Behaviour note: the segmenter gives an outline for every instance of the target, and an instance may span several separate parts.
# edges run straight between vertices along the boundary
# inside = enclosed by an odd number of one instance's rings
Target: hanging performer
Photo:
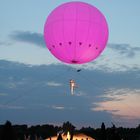
[[[70,81],[70,85],[71,95],[75,94],[74,93],[74,89],[77,87],[75,82],[72,78]]]

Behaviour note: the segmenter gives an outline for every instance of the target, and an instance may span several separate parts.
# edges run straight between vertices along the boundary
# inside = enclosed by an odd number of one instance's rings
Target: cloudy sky
[[[116,1],[86,0],[80,0],[86,2],[87,2],[95,6],[103,12],[106,18],[109,26],[109,38],[107,46],[101,56],[94,61],[83,65],[78,65],[74,66],[65,64],[54,58],[49,52],[45,46],[43,35],[44,24],[47,17],[52,10],[59,5],[69,0],[54,0],[50,1],[44,0],[40,1],[26,0],[22,1],[14,0],[12,1],[4,0],[0,2],[0,123],[4,123],[6,120],[10,120],[14,123],[39,124],[46,123],[61,124],[65,121],[69,121],[78,127],[84,126],[99,127],[103,120],[107,126],[111,126],[111,121],[118,126],[135,127],[140,123],[140,84],[140,41],[139,37],[140,29],[140,19],[139,15],[140,11],[140,4],[139,0],[123,2],[120,0]],[[78,86],[73,97],[70,95],[69,86],[69,80],[74,78]],[[77,72],[78,68],[82,71]]]

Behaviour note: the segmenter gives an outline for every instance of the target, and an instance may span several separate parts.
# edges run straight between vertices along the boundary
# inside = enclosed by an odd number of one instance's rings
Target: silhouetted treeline
[[[125,128],[121,127],[117,128],[116,127],[113,123],[111,128],[106,128],[105,124],[103,123],[101,124],[101,128],[96,129],[89,127],[83,127],[79,130],[74,129],[77,128],[69,122],[64,122],[62,126],[57,126],[46,124],[42,125],[30,126],[30,127],[26,125],[12,125],[10,121],[7,121],[5,124],[1,125],[0,126],[0,140],[27,140],[25,139],[34,140],[42,140],[48,138],[52,137],[50,136],[55,136],[60,133],[64,132],[65,134],[68,130],[72,135],[75,133],[83,133],[94,138],[96,140],[140,140],[140,124],[138,127],[134,128]],[[61,137],[59,136],[60,138],[58,139],[61,139]]]

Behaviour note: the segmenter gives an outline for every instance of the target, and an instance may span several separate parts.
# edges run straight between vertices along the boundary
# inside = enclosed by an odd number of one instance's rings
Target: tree
[[[105,125],[106,124],[102,123],[101,128],[101,140],[107,140],[106,130]]]
[[[116,126],[112,123],[113,125],[111,129],[112,129],[111,134],[111,140],[121,140],[121,139],[117,130]]]
[[[3,127],[2,130],[0,139],[3,140],[17,140],[16,134],[14,130],[10,121],[7,121]]]
[[[68,120],[66,123],[64,121],[62,128],[64,132],[69,132],[67,131],[72,132],[73,132],[75,128],[74,124],[73,126]]]

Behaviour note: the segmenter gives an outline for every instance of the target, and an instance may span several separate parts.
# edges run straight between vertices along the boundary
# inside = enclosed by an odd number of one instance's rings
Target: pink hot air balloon
[[[59,6],[55,9],[52,12],[48,17],[45,24],[44,31],[44,36],[46,44],[46,45],[50,51],[55,57],[64,62],[74,64],[80,64],[92,61],[93,60],[99,56],[104,49],[107,43],[108,37],[108,26],[105,18],[101,12],[95,7],[89,4],[81,2],[69,2]]]

